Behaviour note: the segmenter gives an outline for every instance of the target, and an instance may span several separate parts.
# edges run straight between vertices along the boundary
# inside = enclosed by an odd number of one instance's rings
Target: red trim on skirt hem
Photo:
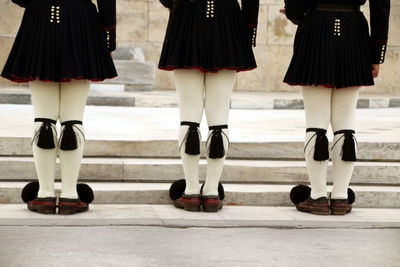
[[[301,83],[292,83],[284,81],[284,83],[285,83],[291,86],[316,86],[314,87],[322,86],[324,87],[334,89],[332,88],[340,89],[356,87],[372,86],[375,84],[369,85],[357,85],[341,87],[336,87],[335,85],[329,84],[319,84]]]
[[[197,69],[205,73],[216,73],[220,70],[235,70],[238,72],[245,71],[249,71],[254,69],[257,67],[247,68],[242,67],[244,66],[236,67],[228,67],[216,68],[212,68],[212,70],[207,69],[196,65],[190,66],[179,67],[174,65],[169,65],[165,67],[159,66],[158,69],[168,71],[172,71],[178,69]]]
[[[38,81],[47,82],[69,82],[73,80],[88,80],[94,82],[101,82],[107,79],[112,79],[118,77],[116,76],[112,77],[103,79],[93,78],[85,78],[82,76],[80,76],[72,78],[63,78],[59,81],[56,81],[48,79],[41,79],[38,77],[28,77],[30,78],[15,76],[17,75],[10,75],[10,77],[0,76],[12,82],[21,83],[25,83],[38,80]]]

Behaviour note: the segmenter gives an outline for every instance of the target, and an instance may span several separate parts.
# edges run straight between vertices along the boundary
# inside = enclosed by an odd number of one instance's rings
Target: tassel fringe
[[[55,131],[55,127],[56,121],[49,119],[41,118],[37,118],[33,121],[38,122],[42,122],[41,126],[35,134],[35,135],[32,142],[32,144],[36,138],[37,140],[37,145],[39,148],[46,149],[54,149],[55,147],[55,138],[53,132],[53,128]]]
[[[77,135],[75,131],[74,131],[74,126],[75,124],[79,124],[83,125],[81,121],[66,121],[60,125],[65,126],[63,130],[61,138],[60,149],[64,151],[69,151],[74,150],[78,148],[78,144]],[[81,131],[82,135],[84,134]],[[79,128],[77,128],[80,132]]]
[[[186,141],[185,149],[185,153],[191,155],[199,155],[200,153],[200,138],[199,131],[198,129],[200,125],[199,123],[189,122],[183,121],[182,123],[181,121],[181,126],[186,125],[190,126],[189,127],[187,133],[184,139],[182,144]]]
[[[342,148],[342,160],[345,161],[351,162],[355,162],[357,161],[356,152],[356,140],[354,136],[355,131],[351,130],[342,130],[334,133],[335,135],[339,134],[343,134],[343,136],[339,138],[336,142],[333,147],[338,143],[338,141],[344,138],[344,140]]]
[[[326,131],[325,129],[317,128],[309,128],[305,131],[308,132],[315,132],[315,133],[310,139],[306,145],[305,150],[314,136],[316,136],[316,139],[314,151],[314,157],[313,155],[314,160],[319,161],[324,161],[329,159],[329,143],[328,139],[326,135]]]
[[[219,159],[224,157],[226,153],[224,146],[223,139],[223,134],[226,136],[223,132],[222,129],[227,128],[229,127],[226,125],[221,125],[219,126],[213,126],[209,127],[209,130],[212,130],[212,134],[210,135],[209,139],[211,138],[209,149],[209,158],[214,159]]]

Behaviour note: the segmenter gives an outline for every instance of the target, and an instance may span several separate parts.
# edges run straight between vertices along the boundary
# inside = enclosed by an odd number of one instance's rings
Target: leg
[[[326,181],[329,155],[328,147],[329,145],[326,136],[326,131],[329,125],[330,118],[331,102],[332,89],[321,87],[316,87],[308,86],[302,88],[305,109],[306,121],[306,126],[307,130],[304,150],[307,168],[311,185],[311,199],[317,199],[321,197],[327,197]]]
[[[54,186],[54,180],[57,154],[57,150],[55,145],[57,142],[57,135],[55,127],[55,123],[58,119],[59,111],[59,83],[34,81],[30,83],[32,93],[32,99],[34,110],[35,123],[34,126],[34,135],[32,144],[35,166],[39,182],[39,188],[38,197],[40,198],[55,197]]]
[[[334,183],[331,198],[334,199],[347,199],[347,193],[349,184],[353,173],[356,149],[356,146],[354,140],[355,118],[359,89],[360,88],[357,87],[353,88],[349,88],[334,90],[332,97],[332,115],[331,120],[332,128],[335,134],[334,138],[332,151],[333,171]]]
[[[198,70],[194,69],[179,69],[174,71],[175,82],[179,100],[181,126],[179,130],[179,145],[186,184],[185,195],[195,195],[200,193],[199,180],[200,141],[199,130],[199,125],[202,118],[204,103],[204,74]]]
[[[218,196],[218,186],[222,172],[229,142],[228,137],[228,122],[231,96],[236,75],[236,71],[230,70],[222,70],[217,73],[211,73],[206,75],[206,92],[205,109],[207,120],[210,130],[208,134],[207,150],[209,151],[207,161],[207,175],[205,185],[203,189],[203,196]]]
[[[88,93],[90,86],[90,82],[85,80],[75,80],[70,82],[62,83],[60,93],[60,119],[62,126],[60,140],[60,149],[59,153],[60,158],[62,185],[61,198],[67,198],[74,199],[78,198],[76,187],[83,154],[84,144],[84,130],[82,125],[82,121]]]

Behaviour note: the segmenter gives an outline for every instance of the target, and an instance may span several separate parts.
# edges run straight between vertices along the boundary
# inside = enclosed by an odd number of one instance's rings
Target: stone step
[[[83,158],[80,176],[81,181],[103,181],[126,182],[171,182],[184,177],[180,159],[156,159],[134,158]],[[244,160],[226,160],[224,169],[221,180],[226,183],[247,183],[270,184],[283,184],[308,183],[308,177],[305,162],[301,161]],[[384,185],[400,185],[400,163],[380,162],[357,162],[355,168],[352,180],[352,184],[357,185],[375,184]],[[27,181],[36,179],[36,173],[32,157],[0,157],[0,181]],[[206,160],[200,160],[200,176],[202,180],[206,175]],[[332,171],[330,166],[328,176],[328,182],[332,182]],[[57,169],[56,178],[60,179],[60,169],[58,165]]]
[[[113,88],[116,84],[95,84],[89,94],[87,105],[110,106],[149,107],[178,107],[177,93],[173,90],[147,91],[130,92],[117,90]],[[304,107],[301,94],[297,93],[271,93],[249,92],[234,92],[232,96],[231,105],[231,109],[303,109]],[[389,108],[400,107],[400,96],[396,95],[361,95],[358,104],[358,108]],[[9,88],[0,88],[0,104],[30,104],[30,89],[27,87],[13,87]],[[148,85],[143,85],[142,90],[149,90]]]
[[[85,144],[85,157],[125,157],[166,158],[179,158],[178,146],[176,140],[92,140],[88,139]],[[303,150],[304,142],[297,141],[265,142],[261,141],[247,142],[238,142],[231,142],[228,154],[228,158],[235,159],[263,159],[286,160],[304,160]],[[392,161],[396,162],[400,161],[400,142],[384,142],[360,141],[358,144],[358,159],[362,161]],[[31,143],[31,138],[27,137],[0,137],[0,156],[32,156]],[[204,141],[202,147],[202,156],[205,156]]]
[[[169,183],[93,183],[89,183],[95,193],[95,204],[172,204],[168,192],[170,185]],[[289,198],[289,193],[293,185],[274,185],[252,184],[229,184],[224,184],[226,196],[225,201],[226,205],[243,206],[292,206],[291,202]],[[400,208],[400,186],[351,186],[356,194],[357,199],[354,207],[365,208]],[[22,182],[0,182],[0,203],[21,203],[20,193],[26,183]],[[56,182],[56,188],[60,188],[60,184]]]
[[[400,228],[400,209],[354,208],[352,212],[345,216],[318,216],[299,212],[293,207],[226,206],[217,213],[188,212],[175,208],[171,205],[103,204],[91,204],[88,212],[72,216],[54,215],[45,215],[29,212],[24,204],[0,204],[0,225],[11,226],[114,226],[138,226],[142,225],[166,227],[261,227],[297,229],[318,229],[336,228],[341,229],[361,229]]]

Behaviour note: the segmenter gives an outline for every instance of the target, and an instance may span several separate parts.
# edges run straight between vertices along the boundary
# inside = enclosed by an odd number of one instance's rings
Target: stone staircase
[[[81,181],[88,182],[95,191],[95,204],[171,204],[168,194],[169,186],[174,180],[184,178],[175,140],[124,141],[112,140],[87,140],[80,177]],[[232,142],[222,179],[226,192],[226,204],[237,206],[290,206],[289,192],[293,185],[307,182],[307,176],[302,154],[302,143],[294,141],[280,142]],[[354,206],[358,208],[400,208],[400,142],[359,142],[359,162],[357,162],[351,186],[356,193],[357,199]],[[30,146],[30,139],[26,137],[0,137],[0,203],[21,203],[20,193],[26,182],[35,179],[35,171]],[[205,177],[205,159],[201,163],[201,177]],[[58,170],[57,179],[60,177]],[[331,174],[328,181],[331,182]]]

